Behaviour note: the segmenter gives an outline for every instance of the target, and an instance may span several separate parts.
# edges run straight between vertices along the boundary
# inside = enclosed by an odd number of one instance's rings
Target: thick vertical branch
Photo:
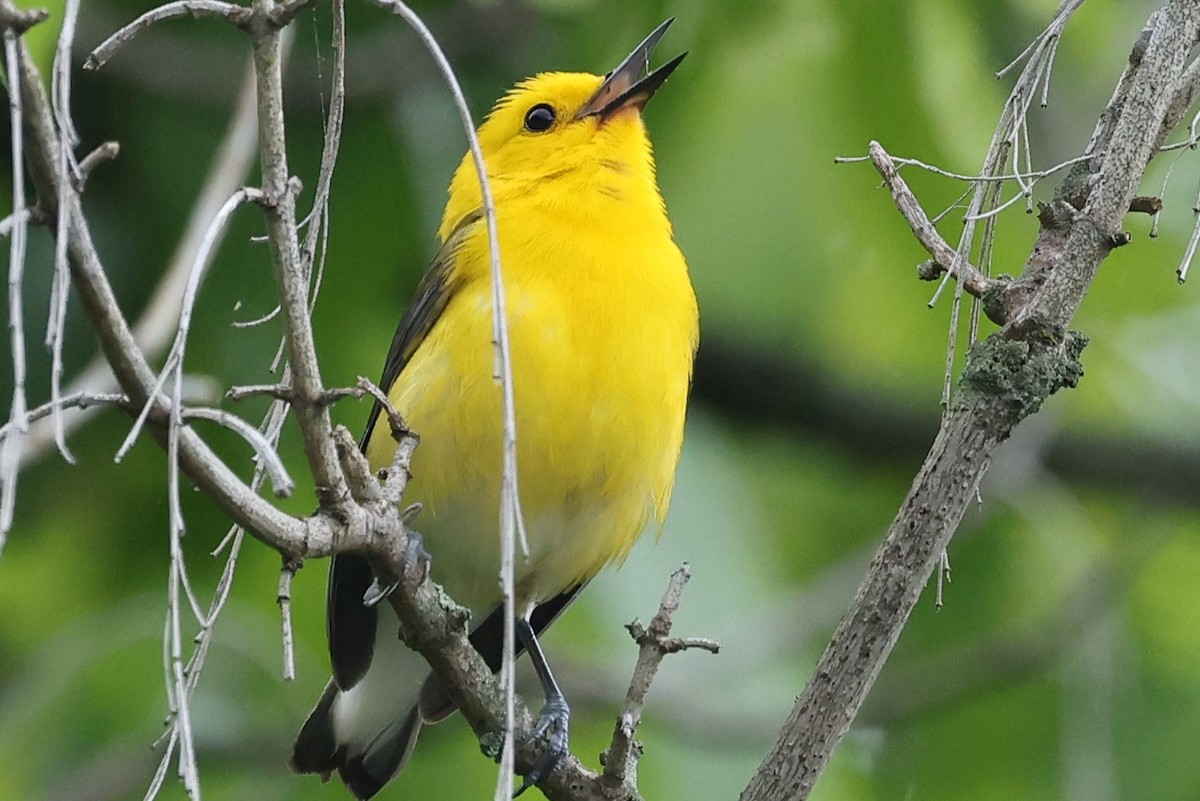
[[[339,505],[350,498],[333,443],[331,420],[328,405],[323,402],[324,389],[317,360],[308,302],[310,279],[300,255],[296,231],[295,197],[288,169],[282,98],[282,31],[265,22],[275,5],[273,0],[258,0],[254,3],[261,29],[254,31],[253,50],[258,92],[259,144],[268,235],[276,283],[279,291],[294,392],[292,402],[303,437],[305,452],[323,505]]]
[[[1156,15],[1143,53],[1139,46],[1104,116],[1114,119],[1111,137],[1092,142],[1093,172],[1066,188],[1041,217],[1043,228],[1021,276],[1002,300],[1007,311],[1005,328],[971,349],[954,401],[929,454],[855,598],[788,719],[779,740],[742,793],[742,801],[806,799],[838,742],[849,728],[975,492],[995,447],[1007,438],[1014,427],[1059,388],[1073,386],[1083,372],[1076,359],[1086,340],[1066,331],[1102,261],[1115,246],[1125,243],[1119,228],[1178,91],[1190,91],[1181,77],[1200,28],[1200,4],[1187,0],[1171,0]]]

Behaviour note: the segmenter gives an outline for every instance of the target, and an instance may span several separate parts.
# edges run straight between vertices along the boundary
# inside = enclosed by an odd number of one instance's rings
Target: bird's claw
[[[407,530],[407,541],[402,566],[402,575],[408,575],[415,570],[419,581],[423,581],[428,577],[432,561],[432,557],[424,547],[423,537],[419,532],[412,530]],[[414,507],[410,507],[406,514],[412,511]],[[419,509],[420,505],[414,504]]]
[[[421,582],[428,576],[432,559],[430,555],[424,548],[422,535],[415,531],[409,531],[407,542],[400,566],[401,574],[406,575],[415,570]],[[375,577],[363,597],[363,606],[372,607],[388,597],[400,584],[400,578],[385,584]]]
[[[373,607],[386,598],[399,586],[399,581],[394,581],[383,585],[376,576],[370,586],[364,594],[362,602],[365,607]]]
[[[544,740],[545,744],[543,753],[534,766],[524,777],[522,784],[514,794],[514,799],[531,787],[535,786],[552,772],[569,750],[569,727],[570,709],[564,697],[549,698],[539,714],[531,736],[535,740]]]

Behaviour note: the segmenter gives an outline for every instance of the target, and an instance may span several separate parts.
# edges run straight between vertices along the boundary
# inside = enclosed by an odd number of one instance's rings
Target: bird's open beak
[[[611,72],[597,92],[583,107],[577,117],[597,116],[603,121],[623,109],[632,107],[640,110],[675,69],[688,53],[681,54],[649,74],[643,75],[649,68],[649,59],[659,41],[675,18],[669,18],[660,25]]]

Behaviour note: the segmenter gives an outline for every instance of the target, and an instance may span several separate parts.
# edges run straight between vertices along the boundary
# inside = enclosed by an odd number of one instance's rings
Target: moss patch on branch
[[[1075,387],[1085,372],[1078,358],[1089,339],[1081,333],[1040,327],[1036,330],[1023,330],[1019,338],[1007,338],[1002,331],[975,344],[968,353],[959,386],[958,404],[965,405],[974,398],[983,395],[1002,402],[1010,427],[1026,417],[1037,412],[1046,399],[1063,387]]]

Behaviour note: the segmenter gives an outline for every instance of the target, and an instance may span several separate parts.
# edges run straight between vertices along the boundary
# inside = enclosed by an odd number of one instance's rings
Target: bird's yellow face
[[[583,73],[544,73],[519,84],[498,102],[479,132],[481,145],[487,158],[489,173],[497,176],[538,175],[542,177],[565,170],[585,169],[606,159],[633,162],[649,159],[649,145],[640,117],[640,106],[626,106],[607,116],[582,113],[605,81],[602,77]]]
[[[613,171],[654,186],[654,174],[651,148],[640,114],[644,101],[636,98],[601,113],[594,108],[606,78],[588,73],[543,73],[519,83],[500,100],[477,132],[497,203],[507,194],[527,191],[530,184],[566,179],[575,187],[587,187]],[[443,240],[461,218],[480,208],[480,191],[473,161],[468,152],[454,175],[441,232]]]
[[[651,147],[640,117],[643,107],[687,54],[679,55],[652,72],[646,73],[651,54],[672,20],[667,20],[650,34],[621,63],[604,77],[582,73],[542,73],[518,84],[498,102],[477,133],[497,208],[519,197],[553,198],[544,205],[563,207],[589,199],[638,199],[655,207],[666,223],[655,179]],[[471,153],[467,153],[454,175],[439,235],[444,242],[458,222],[481,208],[481,193]]]

